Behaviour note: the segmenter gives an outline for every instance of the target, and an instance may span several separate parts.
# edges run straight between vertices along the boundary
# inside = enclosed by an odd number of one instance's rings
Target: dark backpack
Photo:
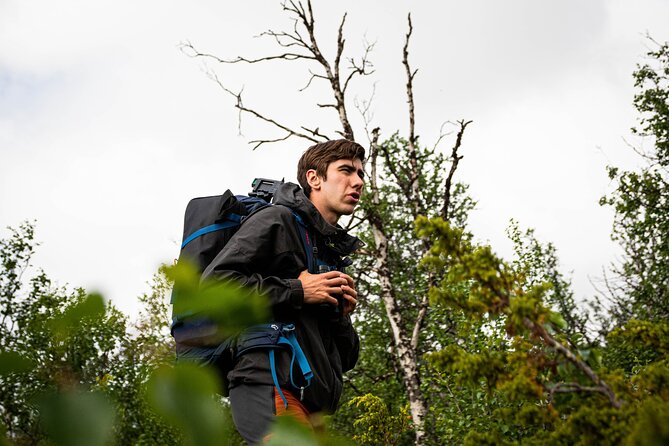
[[[283,182],[256,178],[253,183],[253,190],[248,196],[234,195],[228,189],[223,195],[194,198],[188,204],[185,212],[183,238],[178,262],[189,261],[201,274],[238,230],[245,218],[268,206],[278,186]],[[235,357],[253,348],[268,348],[270,352],[270,361],[273,367],[273,349],[278,347],[289,348],[298,359],[299,365],[307,382],[311,380],[311,371],[304,356],[292,332],[292,326],[270,324],[250,328],[267,334],[262,342],[255,341],[250,344],[245,333],[222,340],[210,334],[217,332],[217,327],[205,317],[195,315],[173,314],[172,334],[176,342],[177,361],[187,361],[205,365],[212,365],[219,371],[224,382],[224,394],[227,393],[226,375]],[[317,268],[306,226],[299,215],[293,212],[297,226],[303,241],[310,272]],[[172,304],[179,298],[178,293],[172,292]],[[175,282],[175,289],[179,288]]]
[[[194,265],[201,274],[209,264],[239,228],[242,219],[259,210],[269,205],[274,194],[283,181],[270,180],[257,177],[252,184],[252,190],[248,196],[235,196],[229,189],[222,195],[194,198],[188,203],[185,213],[183,235],[179,261],[186,259]]]
[[[243,218],[260,209],[269,206],[268,202],[261,198],[248,196],[236,196],[228,189],[223,195],[194,198],[188,204],[185,212],[183,236],[179,258],[179,263],[185,259],[192,263],[201,274],[204,270],[237,231]]]
[[[248,196],[234,195],[229,189],[222,195],[193,198],[188,204],[185,211],[183,237],[178,262],[186,261],[196,268],[197,273],[201,275],[208,266],[238,230],[245,218],[262,209],[269,206],[274,194],[283,181],[279,181],[257,178],[252,182],[252,190]],[[192,317],[188,314],[173,314],[172,334],[177,342],[177,352],[180,344],[187,344],[191,346],[210,346],[210,338],[207,334],[213,331],[207,328],[208,321],[204,318]],[[312,270],[313,254],[309,242],[306,226],[299,215],[293,212],[297,226],[304,243],[310,270]],[[179,297],[174,290],[170,302],[174,304]],[[179,289],[179,284],[175,283],[174,289]]]

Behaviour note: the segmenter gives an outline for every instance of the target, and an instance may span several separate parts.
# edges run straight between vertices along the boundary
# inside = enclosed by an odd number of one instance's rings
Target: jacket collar
[[[349,235],[346,230],[342,228],[338,225],[334,226],[327,222],[298,185],[289,182],[281,185],[278,189],[274,196],[273,203],[289,207],[300,215],[304,219],[306,224],[315,229],[326,240],[326,244],[334,251],[341,256],[345,256],[353,252],[365,244],[356,237]]]

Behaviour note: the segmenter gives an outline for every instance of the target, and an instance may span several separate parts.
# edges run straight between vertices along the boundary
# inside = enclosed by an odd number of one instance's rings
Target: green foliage
[[[125,336],[121,343],[119,357],[112,372],[104,375],[96,384],[114,401],[117,408],[117,422],[115,426],[115,444],[176,444],[179,438],[178,431],[160,418],[145,398],[145,385],[152,372],[160,367],[174,363],[174,344],[170,335],[168,305],[171,284],[162,271],[154,276],[150,285],[151,291],[139,297],[139,301],[143,304],[137,319],[126,332]]]
[[[138,396],[137,390],[145,381],[151,368],[141,347],[128,331],[126,318],[96,294],[87,294],[82,290],[69,291],[63,288],[54,288],[44,272],[37,270],[32,278],[25,277],[34,248],[34,228],[26,222],[17,229],[10,229],[10,237],[0,240],[0,255],[2,259],[2,310],[0,368],[0,413],[8,438],[15,444],[36,443],[47,437],[57,444],[108,444],[111,437],[118,444],[142,443],[142,435],[135,431],[134,437],[126,434],[134,428],[138,428],[164,443],[171,443],[174,436],[163,426],[151,429],[153,417],[144,410],[145,404]],[[143,355],[144,362],[134,361]]]
[[[174,284],[174,314],[183,317],[204,317],[215,322],[221,331],[215,337],[222,339],[235,334],[247,327],[268,320],[269,310],[266,298],[258,294],[242,290],[238,285],[214,280],[200,284],[200,275],[194,267],[186,262],[180,262],[175,266],[164,268],[164,273]]]
[[[657,446],[669,444],[669,404],[666,399],[654,398],[649,398],[643,405],[640,410],[638,419],[625,443],[628,445],[642,446]]]
[[[551,285],[547,283],[537,283],[530,285],[526,283],[525,275],[516,271],[508,264],[502,261],[494,254],[489,246],[473,244],[469,235],[459,228],[453,228],[449,223],[437,218],[431,220],[420,216],[416,221],[417,234],[430,242],[430,253],[424,257],[423,264],[434,271],[435,275],[443,277],[440,286],[430,289],[432,302],[461,309],[471,316],[480,320],[484,317],[494,319],[500,316],[504,316],[507,334],[524,333],[528,328],[526,320],[530,319],[540,324],[548,321],[552,312],[543,304],[543,298]],[[467,292],[462,292],[460,286],[463,282],[468,284]]]
[[[648,52],[648,62],[638,67],[634,74],[635,84],[639,91],[634,98],[634,106],[640,114],[640,127],[632,129],[634,133],[653,138],[655,148],[653,156],[659,164],[666,167],[669,163],[669,122],[667,118],[669,114],[669,43],[665,42],[661,44],[649,39],[655,45],[655,49]]]
[[[433,353],[429,356],[430,360],[432,366],[444,372],[456,375],[456,383],[461,384],[471,383],[477,384],[483,380],[488,383],[489,388],[495,388],[504,360],[500,357],[499,352],[486,351],[479,354],[470,354],[461,348],[455,345],[450,345],[437,352]]]
[[[70,337],[75,335],[80,324],[103,317],[105,312],[105,304],[101,295],[97,294],[92,294],[87,296],[83,299],[66,308],[63,313],[49,320],[47,325],[51,332],[54,340],[61,342],[66,342]]]
[[[667,175],[669,165],[669,45],[652,42],[657,48],[648,53],[648,63],[637,67],[634,76],[638,92],[633,102],[640,115],[639,126],[632,131],[650,141],[653,148],[642,153],[649,165],[639,171],[621,171],[617,168],[609,167],[609,175],[616,185],[616,190],[607,197],[601,199],[599,204],[611,206],[616,211],[612,236],[622,247],[625,255],[621,264],[614,268],[615,277],[610,279],[609,289],[613,292],[610,308],[612,323],[621,325],[632,319],[664,320],[669,316],[669,201],[669,179]]]
[[[349,406],[354,406],[362,412],[354,423],[357,433],[353,438],[356,444],[373,445],[398,445],[404,433],[410,430],[411,418],[409,411],[408,405],[401,408],[397,414],[391,414],[388,407],[382,399],[371,394],[367,394],[351,399],[348,403]]]
[[[84,404],[94,404],[95,397],[85,401],[77,394],[50,399],[45,396],[61,390],[65,392],[85,392],[96,387],[100,379],[111,372],[119,357],[120,346],[125,334],[125,320],[117,310],[105,305],[100,295],[88,295],[82,290],[68,291],[62,288],[55,288],[41,270],[28,280],[23,277],[29,268],[30,259],[34,251],[34,231],[31,224],[25,223],[17,229],[10,229],[11,237],[0,240],[2,304],[0,308],[2,315],[0,344],[2,349],[2,367],[5,373],[0,382],[0,413],[9,438],[16,442],[34,441],[44,435],[38,407],[34,402],[43,397],[47,408],[63,404],[63,411],[80,401]],[[7,366],[7,360],[17,360],[11,366]]]
[[[532,286],[544,284],[544,302],[554,311],[549,317],[551,324],[557,329],[565,333],[571,339],[591,343],[588,326],[589,314],[576,304],[569,280],[565,279],[559,268],[559,262],[555,246],[551,243],[543,244],[535,237],[533,229],[528,229],[524,232],[521,231],[517,222],[512,220],[507,232],[509,238],[513,243],[515,257],[512,263],[513,268],[519,276],[523,278],[525,292],[529,291]]]
[[[565,319],[545,305],[555,299],[553,282],[543,283],[533,279],[552,262],[550,255],[540,254],[546,261],[537,263],[531,255],[514,267],[497,258],[488,247],[475,245],[463,232],[438,219],[421,218],[416,221],[418,234],[430,241],[432,248],[423,263],[444,275],[442,282],[431,292],[435,303],[461,309],[475,320],[487,324],[490,339],[500,335],[494,322],[502,323],[507,341],[494,344],[497,348],[469,350],[471,343],[447,346],[429,356],[430,364],[437,369],[457,377],[457,383],[475,388],[484,387],[491,404],[499,406],[495,411],[497,422],[485,431],[475,429],[466,434],[464,444],[505,444],[641,444],[647,431],[658,438],[664,438],[665,405],[669,402],[669,349],[666,322],[634,320],[610,333],[604,347],[585,343],[579,333],[565,330]],[[451,292],[453,285],[462,282],[469,283],[469,293]],[[639,408],[658,407],[655,411]],[[562,305],[563,311],[571,306]]]
[[[669,326],[664,322],[656,322],[636,320],[630,320],[626,325],[615,329],[609,333],[606,340],[608,345],[604,361],[608,367],[621,369],[628,373],[636,373],[640,368],[669,355]]]
[[[27,358],[13,351],[7,351],[5,352],[0,352],[0,376],[7,375],[14,373],[20,373],[29,371],[34,368],[34,363]]]
[[[364,317],[358,317],[354,324],[361,338],[361,349],[359,361],[355,368],[346,374],[345,379],[349,381],[344,387],[344,393],[340,407],[331,420],[331,428],[352,438],[355,434],[354,423],[359,415],[359,411],[349,404],[350,399],[360,396],[360,389],[368,389],[388,403],[390,412],[398,411],[401,406],[405,404],[404,389],[399,371],[395,364],[395,359],[389,346],[390,340],[390,335],[383,303],[379,300],[365,303]]]

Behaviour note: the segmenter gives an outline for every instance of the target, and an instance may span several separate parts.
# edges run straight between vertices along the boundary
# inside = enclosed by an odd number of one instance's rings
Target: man
[[[296,336],[314,374],[308,386],[297,390],[291,383],[291,357],[289,351],[276,351],[276,372],[279,390],[274,384],[267,352],[254,350],[238,358],[228,377],[233,418],[238,430],[247,442],[255,444],[263,440],[275,415],[290,413],[308,424],[311,413],[335,411],[342,391],[342,374],[353,368],[358,358],[359,340],[350,320],[350,314],[355,308],[357,294],[353,279],[342,271],[347,262],[346,257],[363,244],[337,225],[338,219],[353,212],[360,199],[364,181],[363,164],[365,151],[359,144],[348,140],[337,140],[314,145],[303,154],[298,164],[298,181],[302,187],[289,183],[283,184],[274,196],[274,204],[251,215],[203,273],[203,280],[212,279],[231,281],[264,294],[269,300],[273,321],[295,324]],[[309,270],[305,246],[313,246],[313,255],[321,272]],[[299,229],[295,212],[307,227],[305,242]]]

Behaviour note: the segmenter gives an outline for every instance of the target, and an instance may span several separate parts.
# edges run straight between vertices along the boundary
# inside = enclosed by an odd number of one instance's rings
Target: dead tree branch
[[[374,204],[379,204],[379,186],[377,180],[378,179],[377,164],[379,148],[380,148],[378,141],[380,136],[380,130],[378,127],[372,130],[372,139],[370,143],[370,162],[371,168],[370,177],[370,181],[371,199]]]
[[[459,163],[462,158],[458,153],[462,143],[462,139],[465,129],[472,121],[466,121],[462,120],[458,122],[460,128],[457,134],[456,140],[451,153],[451,167],[445,183],[444,198],[444,205],[441,212],[441,216],[444,220],[448,220],[449,216],[448,213],[450,205],[451,195],[452,180]]]
[[[405,68],[407,79],[406,89],[407,91],[407,99],[409,107],[409,136],[408,140],[409,156],[409,184],[407,188],[410,195],[409,196],[410,201],[413,206],[413,217],[415,218],[424,213],[421,203],[419,185],[419,173],[417,157],[418,157],[416,144],[415,125],[415,106],[413,94],[413,80],[418,70],[412,70],[408,59],[410,38],[412,34],[413,30],[411,14],[408,14],[408,29],[403,50],[403,64]]]
[[[444,132],[444,127],[451,122],[447,121],[445,123],[444,121],[440,127],[439,135],[436,141],[433,146],[432,150],[436,152],[437,148],[443,139],[444,138],[450,135],[454,132]]]
[[[182,52],[188,56],[194,58],[202,58],[212,60],[218,63],[225,64],[234,64],[242,62],[251,64],[274,60],[281,60],[281,59],[290,61],[300,59],[308,59],[315,60],[313,56],[296,53],[286,53],[270,56],[266,56],[254,59],[250,59],[239,56],[233,59],[223,59],[213,54],[200,52],[193,46],[191,42],[187,41],[182,43],[178,46]]]
[[[295,36],[310,54],[312,58],[320,64],[325,73],[324,77],[329,81],[334,95],[336,104],[334,108],[338,111],[339,119],[343,129],[341,135],[345,138],[353,140],[354,138],[353,130],[348,119],[344,97],[344,92],[341,87],[340,78],[340,64],[345,44],[345,40],[343,37],[343,28],[345,23],[346,13],[342,18],[339,28],[337,39],[337,47],[334,65],[334,69],[322,53],[318,45],[315,34],[315,21],[311,1],[307,0],[307,11],[301,2],[296,2],[292,0],[284,4],[284,9],[297,16],[301,23],[307,31],[309,40],[308,42],[300,36]]]
[[[373,104],[376,93],[376,87],[377,83],[375,82],[372,87],[372,91],[370,95],[369,99],[360,101],[356,98],[354,98],[354,105],[360,114],[364,124],[364,127],[368,142],[371,142],[371,134],[369,129],[374,116],[373,111],[371,111],[371,105]]]
[[[311,75],[306,85],[298,90],[300,92],[304,91],[309,88],[311,84],[314,79],[326,79],[327,81],[327,77],[314,73],[310,70],[309,71],[310,75]]]
[[[294,130],[276,121],[261,114],[254,109],[244,106],[243,103],[241,93],[243,92],[236,93],[226,87],[220,80],[216,74],[210,71],[208,75],[212,80],[218,84],[220,88],[232,96],[236,99],[235,108],[252,115],[259,119],[283,130],[288,133],[283,138],[271,139],[265,139],[250,141],[250,144],[254,144],[253,151],[263,144],[276,142],[285,140],[292,136],[296,136],[310,141],[315,143],[322,142],[306,134]],[[314,135],[319,135],[318,129],[310,130],[301,127]],[[241,120],[239,125],[241,129]]]
[[[370,70],[373,66],[373,65],[369,58],[370,53],[372,52],[375,45],[374,43],[365,42],[365,48],[363,56],[361,58],[359,63],[356,63],[355,58],[349,58],[350,67],[351,71],[348,76],[344,83],[343,92],[345,93],[351,80],[352,80],[355,75],[369,75],[373,74],[376,70]]]
[[[411,18],[411,14],[408,14],[408,28],[403,49],[403,57],[402,62],[405,68],[407,81],[406,85],[407,99],[409,107],[409,129],[408,148],[409,168],[407,174],[409,184],[399,181],[398,182],[412,207],[412,213],[415,220],[419,215],[425,214],[422,197],[420,191],[419,179],[421,174],[419,163],[419,158],[415,128],[415,106],[413,90],[413,82],[418,70],[412,70],[409,61],[409,49],[410,39],[413,32],[413,27]],[[412,335],[410,341],[410,346],[415,355],[418,347],[420,335],[429,307],[429,300],[428,293],[423,293],[419,305],[419,310],[413,326]],[[429,250],[429,245],[425,241],[424,246],[425,251]],[[431,274],[428,283],[432,285],[433,279]]]
[[[348,222],[344,228],[349,232],[357,228],[363,224],[366,220],[365,218],[356,216],[353,216]]]
[[[342,63],[345,47],[344,29],[346,14],[342,17],[338,30],[336,54],[331,64],[321,51],[318,44],[315,31],[316,26],[311,0],[304,1],[288,0],[282,4],[283,9],[292,16],[293,26],[291,31],[277,31],[269,30],[262,33],[258,37],[271,37],[280,47],[290,49],[278,54],[254,58],[240,57],[225,59],[196,49],[193,44],[187,41],[180,44],[181,51],[190,57],[209,60],[222,64],[246,63],[251,64],[280,60],[291,61],[300,60],[317,63],[322,72],[311,71],[307,84],[298,91],[303,91],[310,87],[314,80],[326,80],[330,85],[334,99],[333,104],[316,104],[321,108],[332,108],[336,110],[342,129],[336,132],[346,139],[354,140],[354,132],[348,118],[345,100],[345,93],[350,83],[357,75],[364,76],[374,73],[369,56],[375,44],[366,42],[364,54],[359,61],[348,57],[349,65],[347,74],[342,72]],[[297,136],[313,142],[321,142],[314,137],[328,138],[316,129],[312,130],[302,127],[308,134],[304,134],[265,116],[254,109],[242,106],[241,93],[234,93],[220,82],[215,75],[209,74],[210,78],[214,79],[217,84],[236,99],[236,107],[242,112],[248,113],[265,122],[275,126],[287,133],[284,137],[251,141],[254,145],[254,150],[263,144],[282,141],[292,136]],[[342,76],[347,76],[342,83]]]

